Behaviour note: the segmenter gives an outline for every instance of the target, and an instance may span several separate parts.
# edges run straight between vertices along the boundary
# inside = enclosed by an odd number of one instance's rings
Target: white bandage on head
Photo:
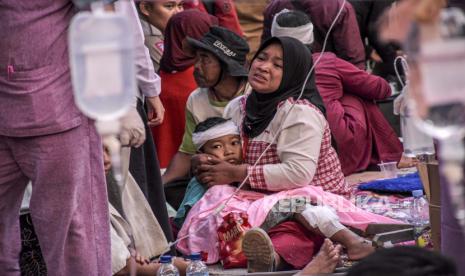
[[[297,27],[281,27],[277,22],[277,17],[281,14],[286,13],[291,11],[287,9],[284,9],[278,13],[274,16],[272,25],[271,30],[271,35],[274,37],[281,37],[285,36],[290,37],[297,39],[303,43],[303,44],[308,45],[312,44],[314,40],[313,29],[313,25],[311,22],[305,25]]]
[[[218,138],[227,135],[240,135],[239,130],[236,124],[230,120],[225,122],[217,125],[205,131],[193,133],[192,137],[193,143],[197,151],[201,149],[204,144],[210,140]]]
[[[336,213],[331,207],[325,206],[314,206],[307,203],[305,210],[301,214],[310,225],[314,228],[318,228],[322,233],[325,237],[329,238],[339,231],[346,228],[340,222],[338,217]]]

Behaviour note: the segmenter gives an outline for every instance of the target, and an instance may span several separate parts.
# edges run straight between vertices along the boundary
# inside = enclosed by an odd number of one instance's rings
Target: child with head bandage
[[[198,152],[212,155],[224,161],[234,164],[238,164],[242,163],[242,150],[238,126],[234,122],[218,117],[212,117],[198,124],[193,134],[192,139],[197,151]]]
[[[242,155],[242,149],[239,129],[235,123],[220,117],[211,117],[197,125],[193,133],[192,139],[198,153],[202,153],[211,155],[223,161],[238,165],[243,162]],[[190,209],[203,195],[206,191],[206,187],[199,182],[194,176],[189,183],[183,200],[177,212],[174,222],[177,227],[181,227]]]

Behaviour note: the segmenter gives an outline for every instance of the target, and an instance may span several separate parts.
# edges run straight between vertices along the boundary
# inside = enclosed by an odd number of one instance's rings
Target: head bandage
[[[281,27],[277,22],[277,17],[281,14],[286,13],[291,11],[284,9],[278,13],[274,16],[272,25],[271,30],[271,35],[274,37],[281,37],[285,36],[290,37],[297,39],[306,45],[312,44],[314,40],[313,31],[313,25],[311,22],[305,25],[297,27]]]
[[[197,149],[195,150],[200,150],[204,145],[206,143],[210,140],[218,138],[223,136],[230,135],[240,135],[239,130],[236,124],[229,120],[225,122],[215,126],[205,131],[193,133],[192,137],[193,143]]]

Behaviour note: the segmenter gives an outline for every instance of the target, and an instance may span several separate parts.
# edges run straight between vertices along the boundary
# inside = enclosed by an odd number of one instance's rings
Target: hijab
[[[278,43],[282,46],[283,52],[283,73],[281,83],[277,90],[271,93],[260,93],[253,90],[246,100],[246,113],[242,127],[244,132],[248,137],[253,138],[261,134],[267,127],[274,117],[279,103],[290,98],[297,99],[299,96],[306,77],[313,65],[313,61],[310,50],[306,46],[296,39],[289,37],[272,37],[263,43],[252,60],[252,62],[265,48],[274,43]],[[301,99],[306,99],[320,110],[325,115],[325,108],[321,97],[315,84],[314,69],[306,84]]]
[[[218,24],[218,19],[215,17],[197,10],[191,9],[173,15],[168,22],[165,30],[164,45],[164,51],[160,63],[160,70],[170,73],[176,71],[183,71],[195,64],[195,56],[187,55],[183,48],[183,40],[188,36],[199,40],[202,37],[208,32],[210,27]]]

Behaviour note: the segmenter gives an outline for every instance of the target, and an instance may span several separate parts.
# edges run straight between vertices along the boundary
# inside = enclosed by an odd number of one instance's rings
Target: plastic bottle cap
[[[160,257],[160,263],[171,263],[172,257],[169,255],[164,255]]]
[[[423,190],[415,190],[413,191],[412,192],[412,196],[416,198],[424,196],[423,195]]]
[[[199,260],[201,260],[201,254],[199,253],[192,253],[189,257],[190,259],[194,261]]]

